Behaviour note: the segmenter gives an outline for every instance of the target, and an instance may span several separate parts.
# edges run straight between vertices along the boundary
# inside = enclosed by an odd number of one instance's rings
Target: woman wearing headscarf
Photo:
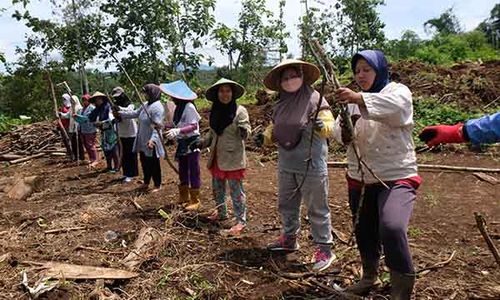
[[[95,106],[89,102],[91,97],[88,93],[82,96],[83,103],[83,107],[75,116],[75,120],[79,123],[80,127],[80,139],[81,143],[85,149],[89,157],[90,167],[94,168],[97,164],[96,134],[96,128],[93,123],[89,121],[88,117],[92,112],[95,108]]]
[[[358,294],[365,294],[380,283],[378,279],[378,269],[382,246],[386,264],[390,271],[392,288],[391,299],[395,300],[410,299],[415,279],[415,272],[408,243],[407,230],[416,197],[416,191],[422,181],[417,172],[417,165],[412,134],[414,125],[413,116],[412,93],[405,85],[389,81],[388,63],[383,53],[377,50],[365,50],[356,54],[352,59],[351,65],[355,80],[363,92],[355,92],[345,87],[336,91],[336,98],[341,103],[348,103],[348,109],[354,124],[354,137],[360,155],[372,170],[389,188],[384,187],[364,166],[359,166],[351,143],[348,149],[348,169],[347,174],[350,206],[353,214],[353,222],[357,224],[355,231],[356,239],[362,262],[363,274],[359,283],[348,287],[348,291]],[[336,122],[336,139],[346,144],[350,143],[349,137],[344,128],[343,120],[339,117]],[[362,193],[361,181],[366,182]],[[363,179],[360,167],[364,172]],[[363,201],[359,198],[364,195]]]
[[[119,117],[117,119],[117,128],[121,143],[122,148],[121,151],[121,163],[124,177],[122,182],[126,183],[131,182],[138,174],[138,167],[137,154],[132,150],[137,133],[137,124],[135,119],[123,119]],[[134,105],[130,100],[122,87],[115,87],[110,95],[114,100],[114,104],[118,106],[116,109],[120,111],[134,111],[135,109]]]
[[[174,111],[173,122],[174,128],[167,130],[167,138],[170,140],[176,139],[178,145],[175,156],[178,162],[179,168],[179,203],[183,205],[187,211],[194,211],[199,209],[200,203],[200,188],[201,184],[199,160],[200,156],[200,149],[191,150],[190,145],[197,143],[200,137],[199,126],[200,117],[193,102],[198,96],[193,92],[183,80],[177,81],[161,85],[162,91],[171,97],[176,106]]]
[[[78,139],[79,131],[80,129],[78,125],[73,116],[75,114],[83,108],[77,96],[71,96],[66,93],[62,95],[63,99],[63,107],[59,113],[65,127],[67,126],[66,130],[69,136],[71,144],[72,154],[71,156],[73,161],[79,160],[84,161],[84,151],[82,143]]]
[[[144,182],[142,188],[148,189],[152,178],[154,185],[152,192],[160,191],[162,179],[161,174],[160,158],[165,156],[164,148],[162,144],[161,131],[163,127],[164,117],[164,108],[160,101],[161,97],[161,91],[158,85],[152,84],[146,84],[142,89],[148,101],[139,108],[133,111],[120,110],[115,114],[123,119],[138,119],[138,131],[133,146],[133,152],[139,153],[141,163],[144,177]]]
[[[95,92],[89,100],[89,101],[95,105],[95,109],[89,114],[88,119],[91,122],[101,131],[101,147],[105,155],[107,166],[107,171],[111,173],[115,173],[119,171],[120,167],[119,152],[118,137],[116,131],[114,115],[112,115],[111,106],[108,97],[104,94],[100,92]]]
[[[335,258],[331,248],[333,243],[330,213],[328,202],[328,191],[329,183],[328,179],[327,162],[328,151],[327,138],[331,135],[334,121],[328,103],[310,86],[320,77],[320,71],[315,65],[298,60],[285,60],[271,70],[264,80],[265,87],[279,92],[279,98],[273,107],[272,123],[264,133],[264,144],[278,144],[278,180],[279,184],[278,199],[278,207],[283,228],[283,232],[277,241],[269,245],[268,249],[272,251],[295,251],[299,248],[297,240],[300,229],[300,210],[302,198],[305,199],[311,224],[311,230],[316,249],[313,259],[315,271],[322,271],[329,267]],[[315,113],[319,108],[318,119],[314,119]],[[311,143],[311,133],[313,138]]]
[[[213,214],[209,216],[210,220],[224,223],[228,218],[225,200],[226,196],[226,184],[228,184],[233,205],[233,209],[237,222],[226,232],[231,235],[240,235],[247,225],[246,212],[246,197],[243,187],[243,182],[247,160],[245,149],[245,140],[251,135],[251,129],[248,112],[243,106],[237,104],[236,100],[244,94],[245,90],[241,85],[233,81],[222,78],[209,88],[206,92],[206,98],[213,102],[210,114],[210,130],[206,137],[195,147],[201,148],[210,147],[210,156],[208,162],[208,167],[212,175],[212,187],[216,208]]]

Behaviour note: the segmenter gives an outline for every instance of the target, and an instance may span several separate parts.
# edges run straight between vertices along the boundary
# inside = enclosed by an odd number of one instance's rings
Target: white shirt
[[[137,133],[137,123],[135,119],[122,119],[118,124],[118,133],[121,139],[122,138],[129,138],[136,137]],[[134,104],[130,104],[126,107],[119,107],[120,111],[134,111],[135,109]]]
[[[378,93],[362,93],[365,105],[361,108],[354,104],[348,104],[349,115],[361,115],[355,125],[355,141],[361,156],[369,167],[373,170],[375,174],[384,181],[390,181],[412,177],[417,175],[417,165],[412,134],[414,125],[413,114],[412,93],[405,85],[391,82]],[[348,168],[348,176],[361,182],[361,175],[359,171],[358,162],[351,145],[347,150]],[[335,125],[334,136],[337,141],[341,142],[341,135],[340,118],[337,118]],[[369,184],[378,182],[364,166],[365,183]]]

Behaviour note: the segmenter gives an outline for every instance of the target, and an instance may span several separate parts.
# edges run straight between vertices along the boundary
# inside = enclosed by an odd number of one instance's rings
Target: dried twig
[[[480,213],[476,212],[474,212],[475,219],[479,230],[481,233],[489,249],[493,255],[498,265],[500,266],[500,255],[498,250],[492,240],[487,231],[486,224],[486,222],[484,218]]]
[[[54,234],[64,232],[75,231],[80,230],[84,230],[88,228],[85,226],[82,226],[78,227],[63,228],[48,230],[44,231],[45,234]]]
[[[417,274],[421,274],[427,271],[430,271],[435,270],[439,268],[441,268],[449,264],[456,254],[456,251],[453,251],[449,258],[444,261],[440,262],[437,263],[428,267],[422,269],[416,272]]]

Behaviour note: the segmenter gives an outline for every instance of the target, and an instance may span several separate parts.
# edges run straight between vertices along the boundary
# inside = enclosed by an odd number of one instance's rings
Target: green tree
[[[488,40],[496,49],[500,48],[500,4],[496,4],[490,13],[490,17],[481,23],[478,27],[480,31],[484,32]]]
[[[429,20],[424,23],[424,27],[427,32],[431,32],[433,30],[438,34],[444,35],[455,34],[462,32],[461,24],[460,23],[453,10],[453,8],[449,8],[438,17]]]
[[[107,23],[106,45],[112,54],[127,54],[120,60],[134,78],[141,78],[143,82],[159,82],[173,76],[180,65],[189,75],[198,69],[202,56],[189,50],[200,48],[202,44],[201,39],[209,33],[214,23],[213,14],[215,0],[153,0],[149,1],[137,0],[124,1],[118,0],[109,0],[100,7],[111,22]]]
[[[257,82],[263,67],[270,55],[272,51],[269,51],[269,45],[278,45],[280,55],[285,52],[284,45],[284,41],[288,34],[284,30],[283,21],[272,21],[273,14],[265,7],[265,0],[243,0],[241,9],[238,20],[238,27],[234,29],[219,23],[213,33],[213,37],[216,42],[216,46],[218,50],[228,56],[229,64],[229,73],[238,72],[242,83],[250,83]],[[284,6],[285,2],[279,3]]]
[[[410,30],[406,30],[402,35],[400,40],[397,39],[388,41],[384,47],[384,51],[391,59],[396,60],[408,59],[409,58],[414,57],[416,52],[420,46],[422,46],[423,42],[415,32]]]
[[[102,24],[100,15],[95,11],[99,1],[83,0],[51,0],[53,17],[49,19],[42,19],[32,16],[30,12],[26,10],[23,12],[16,10],[13,17],[19,21],[24,21],[26,26],[30,28],[36,35],[31,37],[31,39],[39,38],[39,45],[42,51],[46,53],[56,50],[60,52],[63,58],[63,64],[69,70],[78,69],[81,77],[81,89],[82,93],[88,92],[88,85],[85,68],[86,64],[97,56],[99,48],[95,46],[100,44],[102,40]],[[23,3],[25,9],[29,1],[25,0]],[[22,2],[18,0],[13,0],[14,3]]]

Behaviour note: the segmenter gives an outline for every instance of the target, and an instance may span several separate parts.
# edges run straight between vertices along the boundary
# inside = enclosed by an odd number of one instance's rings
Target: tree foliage
[[[424,23],[424,27],[427,32],[434,30],[436,34],[448,35],[453,34],[458,34],[462,32],[461,24],[460,23],[453,10],[453,8],[449,8],[438,17],[429,20]]]

